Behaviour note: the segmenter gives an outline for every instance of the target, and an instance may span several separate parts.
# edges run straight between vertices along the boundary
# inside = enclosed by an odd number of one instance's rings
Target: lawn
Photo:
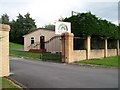
[[[60,55],[57,54],[47,53],[42,54],[38,53],[25,52],[13,50],[10,50],[10,54],[12,55],[21,56],[32,58],[37,59],[41,59],[45,60],[43,59],[53,61],[58,61],[58,63],[61,59],[60,60]]]
[[[0,78],[0,83],[2,90],[22,90],[22,88],[16,84],[14,83],[10,80],[6,78]]]
[[[15,43],[10,42],[9,45],[10,48],[17,48],[21,49],[24,48],[24,45]]]
[[[118,64],[120,56],[112,56],[114,57],[109,57],[100,59],[92,60],[85,60],[76,62],[74,63],[81,64],[87,64],[98,65],[107,66],[114,67],[118,67],[120,63]]]
[[[41,54],[39,53],[35,53],[25,52],[14,50],[10,50],[10,55],[14,55],[27,57],[37,59],[47,60],[60,62],[61,59],[60,55],[56,54],[48,53]],[[24,47],[23,45],[10,42],[10,48],[16,48],[20,49]]]

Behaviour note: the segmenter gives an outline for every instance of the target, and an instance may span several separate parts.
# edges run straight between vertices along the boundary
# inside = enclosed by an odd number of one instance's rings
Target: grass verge
[[[2,88],[2,90],[24,90],[16,84],[14,83],[10,80],[6,78],[0,78],[0,84]]]
[[[60,55],[57,54],[47,53],[42,54],[38,53],[25,52],[13,50],[10,50],[10,54],[13,55],[22,56],[31,58],[36,59],[41,59],[45,60],[56,61],[60,62],[61,58],[60,60]]]
[[[24,46],[20,44],[10,42],[9,45],[10,48],[17,48],[21,49],[25,47]]]
[[[116,67],[120,67],[119,63],[120,65],[119,57],[120,59],[120,56],[112,56],[114,57],[109,57],[100,59],[92,60],[86,60],[74,62],[77,64],[87,64],[98,65],[105,66]]]

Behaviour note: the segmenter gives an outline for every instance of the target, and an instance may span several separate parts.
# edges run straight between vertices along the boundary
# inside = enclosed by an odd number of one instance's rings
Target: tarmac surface
[[[90,67],[84,66],[71,65],[67,64],[59,63],[45,62],[32,59],[27,59],[19,57],[10,57],[10,64],[11,68],[10,68],[12,73],[15,73],[9,76],[18,82],[19,82],[25,86],[29,88],[118,88],[118,69],[112,68]]]

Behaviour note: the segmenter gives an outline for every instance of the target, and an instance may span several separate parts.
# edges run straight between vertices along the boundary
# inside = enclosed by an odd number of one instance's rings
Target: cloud
[[[46,24],[53,23],[61,17],[67,17],[71,16],[71,11],[82,12],[90,11],[98,16],[109,20],[113,22],[117,21],[118,14],[116,13],[118,12],[117,8],[117,4],[118,0],[114,0],[114,3],[113,0],[81,0],[0,0],[0,7],[2,7],[2,9],[0,11],[1,16],[2,14],[7,13],[10,17],[10,19],[16,19],[16,17],[18,14],[19,13],[23,15],[25,15],[28,11],[31,14],[32,18],[36,20],[38,27],[42,26]]]
[[[91,12],[93,13],[99,17],[104,18],[102,19],[106,19],[112,22],[119,20],[118,19],[118,2],[98,2],[100,3],[96,2],[92,2],[94,3],[88,3],[87,7],[86,5],[87,10],[93,11]]]
[[[118,20],[111,22],[115,24],[118,25]]]

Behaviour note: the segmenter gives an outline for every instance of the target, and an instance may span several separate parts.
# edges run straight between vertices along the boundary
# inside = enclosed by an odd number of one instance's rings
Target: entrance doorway
[[[45,49],[45,42],[44,44],[45,40],[45,37],[44,36],[40,36],[40,49]]]

